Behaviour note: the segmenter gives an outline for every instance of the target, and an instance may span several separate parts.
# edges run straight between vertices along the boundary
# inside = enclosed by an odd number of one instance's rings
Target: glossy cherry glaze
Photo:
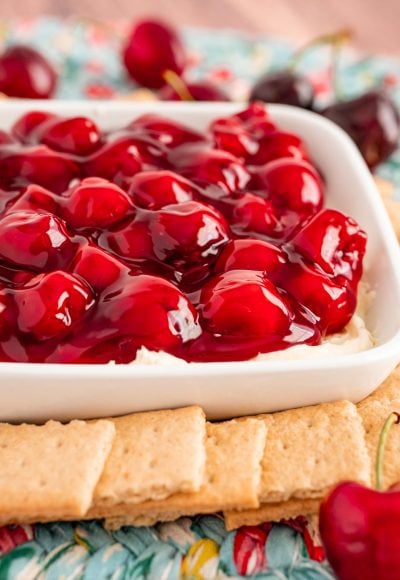
[[[186,66],[186,55],[177,31],[166,23],[156,20],[143,20],[136,24],[129,36],[123,51],[123,61],[128,73],[134,81],[143,86],[155,89],[161,88],[165,83],[165,72],[170,71],[180,76]]]
[[[256,103],[235,116],[214,121],[204,134],[154,114],[143,115],[124,128],[103,134],[91,120],[80,117],[66,120],[50,113],[31,112],[19,119],[0,141],[0,361],[130,363],[141,345],[153,350],[163,350],[190,361],[243,360],[301,343],[316,345],[329,333],[341,331],[354,313],[367,236],[351,218],[323,207],[324,184],[299,137],[279,131],[260,104]]]

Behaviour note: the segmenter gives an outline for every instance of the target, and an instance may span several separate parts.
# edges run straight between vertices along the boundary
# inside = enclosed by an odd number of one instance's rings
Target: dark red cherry
[[[99,293],[116,283],[123,275],[129,272],[129,268],[125,266],[116,258],[98,247],[87,244],[84,244],[77,252],[70,270],[85,280],[95,292]]]
[[[164,147],[173,148],[186,143],[204,142],[206,138],[202,134],[181,123],[169,119],[156,114],[149,113],[140,116],[128,125],[128,129],[132,130],[139,135],[143,135],[143,131],[153,139],[160,142]]]
[[[312,109],[315,95],[313,87],[311,83],[305,76],[290,70],[279,70],[279,71],[267,73],[257,80],[250,93],[249,101],[263,101],[269,103],[278,103],[296,106],[307,109]]]
[[[158,259],[173,264],[177,267],[183,267],[191,264],[209,262],[215,258],[229,239],[228,227],[224,218],[216,209],[195,201],[190,201],[167,206],[151,216],[151,230],[154,252]]]
[[[271,202],[251,193],[243,193],[234,204],[234,208],[230,220],[232,228],[237,234],[241,234],[251,232],[269,235],[273,235],[278,224],[278,220],[274,206]]]
[[[385,92],[378,90],[372,90],[354,99],[333,104],[322,111],[323,115],[336,123],[349,134],[360,150],[369,167],[373,169],[393,153],[398,146],[400,135],[400,117],[398,109],[394,102]]]
[[[101,143],[101,134],[99,129],[93,121],[85,117],[73,117],[64,119],[56,117],[40,125],[36,132],[40,142],[55,150],[79,156],[86,156],[98,149]]]
[[[184,84],[186,90],[194,101],[230,101],[228,94],[222,89],[213,83],[203,80],[204,81],[190,82]],[[179,101],[184,100],[183,95],[170,85],[165,85],[160,92],[161,99],[167,101]]]
[[[279,159],[260,168],[256,175],[256,178],[260,185],[265,188],[269,197],[276,208],[293,210],[301,215],[309,215],[315,213],[321,209],[323,203],[324,189],[324,185],[318,173],[315,168],[305,161],[293,159]]]
[[[57,76],[54,70],[46,58],[36,50],[30,47],[21,45],[15,45],[7,48],[0,56],[0,91],[10,97],[29,98],[33,99],[50,98],[55,92],[57,81]]]
[[[309,309],[317,318],[319,328],[323,334],[327,334],[342,330],[350,320],[355,312],[356,302],[356,295],[352,289],[338,284],[324,273],[319,271],[315,265],[296,261],[277,273],[278,282],[295,300]]]
[[[132,178],[129,194],[135,205],[150,210],[158,210],[168,205],[191,201],[196,193],[196,187],[190,181],[172,171],[164,170],[149,171],[138,173]]]
[[[84,171],[87,176],[101,177],[122,186],[127,186],[131,177],[142,170],[142,161],[135,141],[127,137],[115,140],[105,144],[99,151],[88,157],[84,165]]]
[[[276,270],[286,263],[286,256],[283,250],[272,244],[262,240],[248,238],[246,239],[237,239],[229,242],[222,251],[215,265],[215,272],[225,272],[231,270],[253,270],[264,271],[268,274]]]
[[[215,334],[245,338],[259,338],[273,335],[282,337],[288,333],[293,316],[288,303],[273,284],[263,272],[244,270],[232,270],[215,277],[202,288],[200,299],[200,315],[206,329]]]
[[[63,268],[70,262],[77,248],[76,244],[67,230],[65,222],[56,216],[44,213],[40,214],[35,211],[17,211],[7,215],[0,220],[0,259],[14,266],[35,270],[46,271]]]
[[[133,207],[130,199],[126,193],[116,185],[104,179],[92,177],[84,179],[77,185],[67,192],[62,213],[65,220],[74,227],[79,228],[106,228],[114,225],[126,217],[129,213],[133,214]]]
[[[201,332],[196,311],[186,296],[169,282],[157,276],[139,275],[129,279],[120,286],[111,287],[109,293],[102,298],[102,312],[101,316],[106,322],[105,326],[116,331],[118,336],[129,336],[139,346],[144,346],[152,350],[164,350],[173,348],[199,336]]]
[[[243,163],[228,152],[215,149],[208,149],[200,148],[195,150],[187,149],[188,150],[177,153],[171,159],[177,169],[177,171],[200,185],[207,187],[211,185],[217,186],[227,193],[244,189],[250,180],[250,175]]]
[[[41,274],[31,279],[26,286],[14,292],[14,300],[17,312],[17,324],[20,332],[32,334],[37,340],[44,340],[61,336],[69,332],[79,322],[94,303],[94,299],[91,290],[81,279],[62,271],[56,271],[51,273]]]
[[[0,145],[8,145],[15,144],[15,141],[11,135],[11,134],[3,130],[0,130]]]
[[[38,185],[32,184],[27,187],[14,203],[9,206],[8,211],[14,212],[24,210],[31,210],[40,213],[48,213],[57,214],[59,210],[59,203],[60,199],[59,196]]]
[[[249,104],[247,108],[235,114],[233,118],[238,120],[242,125],[255,139],[259,140],[268,135],[277,131],[277,128],[270,118],[265,106],[262,102],[255,101]]]
[[[165,83],[164,75],[166,71],[172,71],[180,76],[186,64],[186,58],[185,51],[177,32],[172,26],[157,20],[142,20],[135,25],[127,39],[123,52],[123,61],[128,72],[132,79],[140,85],[154,89],[160,89]]]
[[[55,193],[62,193],[68,188],[72,180],[80,176],[80,168],[76,162],[60,153],[54,151],[43,145],[16,150],[4,149],[0,150],[0,184],[7,189],[20,189],[32,183],[39,185]]]
[[[259,146],[257,139],[247,130],[242,122],[237,117],[219,118],[210,125],[210,129],[212,132],[216,148],[226,151],[239,158],[246,159],[250,156],[255,154],[258,150]]]
[[[357,283],[362,276],[362,262],[366,249],[367,237],[365,233],[353,219],[335,210],[327,209],[320,212],[299,231],[291,241],[291,245],[308,260],[319,265],[323,271],[332,276],[342,276]]]
[[[41,111],[31,111],[22,115],[13,125],[11,131],[12,135],[19,141],[24,144],[38,144],[37,133],[38,129],[49,121],[57,118],[57,116],[53,113]]]
[[[299,160],[308,159],[308,154],[305,145],[301,138],[294,134],[280,131],[271,132],[259,139],[257,151],[252,155],[248,155],[247,160],[248,164],[253,165],[263,165],[272,161],[283,158],[293,158]]]
[[[0,287],[0,339],[4,339],[15,333],[15,322],[16,318],[15,305],[13,300],[13,296],[11,292],[5,288]]]

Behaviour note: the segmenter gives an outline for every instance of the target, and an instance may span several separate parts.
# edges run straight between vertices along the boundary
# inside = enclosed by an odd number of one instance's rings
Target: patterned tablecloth
[[[312,531],[304,517],[287,523],[243,528],[230,534],[225,530],[222,518],[216,515],[182,519],[175,523],[161,524],[152,528],[125,528],[113,533],[105,531],[100,522],[64,523],[0,528],[0,580],[13,579],[29,580],[35,578],[58,579],[83,578],[87,580],[149,578],[154,580],[184,578],[197,580],[230,577],[251,577],[270,579],[314,580],[334,577],[323,559],[323,550],[313,544]],[[119,58],[121,39],[126,31],[126,24],[41,18],[37,20],[0,23],[0,43],[29,42],[45,52],[58,69],[61,76],[57,97],[62,99],[85,98],[124,98],[136,89],[125,77]],[[289,43],[276,39],[249,36],[226,30],[216,32],[203,29],[187,29],[182,33],[190,52],[190,78],[207,78],[221,84],[235,99],[245,99],[250,83],[263,72],[284,66],[290,59],[293,49]],[[350,97],[372,86],[383,84],[389,87],[400,106],[400,60],[381,56],[361,57],[348,49],[343,52],[339,63],[337,80],[341,94]],[[300,69],[306,70],[313,82],[321,104],[332,99],[332,68],[328,49],[317,48],[309,51],[302,60]],[[380,175],[393,181],[400,193],[400,150],[377,170]]]

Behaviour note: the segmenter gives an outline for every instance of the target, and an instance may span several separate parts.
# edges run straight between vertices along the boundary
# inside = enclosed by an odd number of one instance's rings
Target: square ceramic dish
[[[133,365],[62,365],[11,363],[0,363],[0,420],[21,421],[40,421],[52,418],[61,420],[116,415],[136,411],[183,406],[196,403],[203,406],[209,418],[217,419],[277,410],[346,398],[355,402],[365,397],[385,379],[400,360],[400,253],[394,233],[372,178],[356,147],[343,131],[329,121],[313,113],[291,107],[275,105],[268,107],[272,117],[281,128],[296,133],[304,139],[316,164],[320,167],[327,184],[326,206],[341,210],[355,218],[368,233],[365,279],[375,291],[375,298],[368,315],[367,325],[376,340],[376,346],[368,351],[319,360],[217,363],[207,363],[176,367]],[[0,104],[0,127],[6,129],[26,110],[50,110],[63,115],[88,115],[106,129],[121,126],[139,115],[150,111],[164,115],[202,130],[215,117],[232,114],[242,107],[238,104],[212,103],[138,103],[120,102],[104,103],[82,102],[19,102],[5,101]]]

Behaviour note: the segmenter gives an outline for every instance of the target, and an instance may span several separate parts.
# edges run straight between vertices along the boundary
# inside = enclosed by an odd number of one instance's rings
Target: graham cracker
[[[0,424],[0,525],[9,524],[51,521],[61,519],[78,519],[84,515],[91,503],[94,489],[100,476],[111,447],[115,432],[114,426],[110,421],[100,420],[89,424],[82,421],[73,421],[66,425],[51,420],[43,426]]]
[[[149,500],[163,499],[177,492],[193,492],[199,489],[203,479],[205,464],[205,452],[206,422],[203,410],[198,406],[169,410],[132,414],[127,416],[111,419],[117,429],[111,452],[93,496],[93,503],[86,517],[91,518],[103,517],[103,513],[110,513],[114,506],[119,514],[118,504],[134,504]]]
[[[184,515],[193,515],[201,513],[211,513],[229,509],[257,507],[261,472],[260,464],[265,444],[266,426],[264,422],[252,418],[240,421],[234,420],[217,424],[207,424],[206,455],[206,466],[205,479],[198,493],[180,493],[160,501],[149,501],[134,505],[121,506],[119,517],[110,517],[106,519],[106,526],[112,530],[125,525],[132,525],[136,526],[151,525],[159,521],[172,521]]]
[[[238,528],[242,526],[253,526],[268,522],[278,522],[284,519],[294,518],[300,516],[314,515],[318,513],[321,500],[314,498],[307,499],[292,499],[285,502],[271,503],[267,503],[260,505],[258,509],[229,511],[224,512],[226,530],[230,531]]]
[[[399,369],[396,370],[374,394],[358,404],[358,410],[363,422],[366,434],[366,443],[371,465],[371,479],[374,486],[376,482],[375,468],[377,448],[380,433],[384,423],[390,413],[394,411],[400,413],[400,388],[399,390],[400,376]],[[394,425],[388,435],[384,451],[383,472],[382,482],[385,489],[400,481],[400,425]]]
[[[370,462],[364,439],[364,429],[355,405],[347,401],[338,402],[301,408],[273,414],[273,421],[268,428],[265,449],[262,462],[262,478],[260,492],[260,503],[271,503],[284,502],[290,499],[317,498],[323,497],[330,487],[339,481],[349,479],[363,483],[370,484]]]

